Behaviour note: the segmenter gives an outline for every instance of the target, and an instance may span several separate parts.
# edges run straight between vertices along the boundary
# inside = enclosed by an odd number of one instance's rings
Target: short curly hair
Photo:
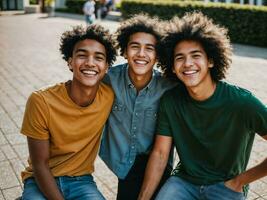
[[[91,39],[95,40],[104,45],[106,52],[107,58],[107,62],[109,66],[111,65],[115,62],[117,53],[116,48],[116,43],[109,31],[105,29],[101,26],[96,24],[93,24],[85,28],[82,26],[74,26],[72,30],[64,32],[61,37],[60,42],[60,51],[63,56],[63,59],[68,62],[69,58],[72,57],[73,51],[76,44],[80,41],[87,39]]]
[[[164,26],[164,22],[159,20],[157,17],[153,17],[149,16],[146,14],[141,13],[133,16],[130,18],[122,22],[120,26],[115,33],[115,37],[117,41],[117,46],[120,50],[120,54],[122,57],[127,47],[131,35],[132,35],[139,32],[143,32],[146,33],[151,34],[155,37],[157,42],[156,46],[156,50],[158,54],[158,44],[160,41],[164,33],[164,29],[162,27]]]
[[[179,42],[186,41],[194,41],[199,42],[202,46],[209,60],[213,62],[213,66],[210,70],[212,80],[217,82],[225,77],[226,71],[230,66],[231,63],[232,49],[229,38],[227,34],[227,29],[214,24],[212,20],[205,16],[200,12],[194,12],[190,13],[186,13],[184,17],[180,19],[177,17],[175,17],[171,20],[169,28],[166,35],[163,39],[162,43],[162,47],[160,49],[159,58],[160,66],[163,71],[165,76],[176,80],[179,78],[173,73],[174,57],[174,49]]]

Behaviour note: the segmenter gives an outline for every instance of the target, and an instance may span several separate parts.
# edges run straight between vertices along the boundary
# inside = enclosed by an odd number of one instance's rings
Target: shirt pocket
[[[148,108],[145,110],[144,117],[145,115],[143,127],[146,134],[151,135],[151,136],[155,134],[156,127],[157,115],[157,109],[149,108]]]
[[[125,106],[121,103],[119,101],[115,100],[112,107],[112,111],[110,115],[110,119],[112,122],[113,123],[120,123],[122,122],[124,118],[126,113],[125,112]]]

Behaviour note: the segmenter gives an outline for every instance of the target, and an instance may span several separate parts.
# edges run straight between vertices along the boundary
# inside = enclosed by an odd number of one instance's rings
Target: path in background
[[[82,24],[84,25],[84,20],[59,17],[49,18],[42,14],[19,14],[17,15],[6,15],[0,16],[0,113],[0,200],[12,200],[21,195],[22,189],[22,184],[20,178],[20,173],[24,168],[27,163],[28,151],[25,137],[19,133],[26,101],[31,92],[49,84],[53,84],[70,79],[73,75],[69,71],[65,61],[63,61],[59,52],[59,40],[61,35],[65,30],[69,30],[71,26]],[[267,104],[267,49],[240,45],[235,45],[235,50],[236,54],[233,60],[233,64],[229,72],[228,80],[233,83],[237,84],[250,90],[265,103]],[[98,186],[108,200],[112,200],[116,198],[117,181],[116,177],[108,170],[100,159],[96,159],[96,163],[94,176]],[[258,137],[256,137],[249,165],[250,167],[267,157],[267,143]],[[251,185],[251,191],[249,194],[249,199],[256,199],[260,200],[267,199],[267,178],[264,178]],[[102,25],[110,29],[112,32],[118,27],[118,23],[113,21],[101,21]],[[117,62],[118,64],[124,60],[120,57]]]

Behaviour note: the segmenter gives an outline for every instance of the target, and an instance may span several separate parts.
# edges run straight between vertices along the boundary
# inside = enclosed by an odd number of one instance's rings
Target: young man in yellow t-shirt
[[[91,174],[94,170],[94,161],[96,157],[100,142],[101,133],[112,106],[114,95],[112,89],[101,82],[108,68],[114,61],[116,57],[116,52],[114,42],[109,32],[99,25],[92,25],[85,29],[80,26],[75,27],[70,31],[66,31],[61,38],[60,50],[63,55],[63,59],[67,61],[69,68],[73,73],[73,79],[32,93],[28,100],[24,116],[21,132],[27,137],[30,156],[29,165],[22,173],[22,178],[24,182],[24,188],[22,199],[32,199],[36,200],[43,199],[84,199],[105,199],[98,190]]]

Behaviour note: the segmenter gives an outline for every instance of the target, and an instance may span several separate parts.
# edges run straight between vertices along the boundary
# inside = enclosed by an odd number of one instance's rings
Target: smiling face
[[[129,73],[130,77],[141,76],[146,76],[150,77],[152,75],[152,71],[153,67],[156,62],[156,42],[157,42],[156,38],[152,34],[141,32],[137,32],[130,36],[129,41],[126,48],[124,53],[124,57],[128,60],[129,68]]]
[[[213,66],[213,63],[208,60],[207,55],[199,42],[189,40],[189,41],[185,40],[178,43],[174,49],[174,54],[173,71],[176,75],[185,85],[188,89],[192,88],[201,87],[205,87],[209,88],[212,83],[212,79],[210,74],[210,70]]]
[[[93,87],[98,86],[99,83],[103,78],[106,72],[108,67],[106,55],[106,50],[104,45],[95,40],[91,39],[86,39],[81,41],[80,41],[74,46],[72,57],[68,60],[70,70],[73,71],[73,83],[81,86],[82,87]]]

